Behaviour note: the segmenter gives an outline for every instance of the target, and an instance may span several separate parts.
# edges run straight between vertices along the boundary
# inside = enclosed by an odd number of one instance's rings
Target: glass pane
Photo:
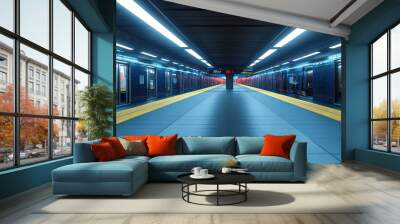
[[[387,151],[387,121],[373,121],[372,124],[372,133],[373,149],[385,151]]]
[[[84,68],[89,70],[89,33],[86,29],[80,22],[76,17],[75,20],[75,63],[79,65]]]
[[[391,151],[393,152],[400,153],[400,120],[395,120],[391,121]]]
[[[14,30],[13,25],[14,27],[14,21],[13,23],[14,15],[14,0],[1,0],[0,15],[0,26],[9,30],[12,31]]]
[[[80,97],[81,93],[89,84],[89,75],[80,71],[80,70],[75,69],[75,117],[79,117],[81,113],[80,101]]]
[[[88,131],[86,123],[84,120],[79,120],[75,122],[75,143],[80,142],[84,142],[88,140]]]
[[[52,136],[53,140],[53,157],[59,157],[69,155],[73,154],[72,153],[72,121],[70,120],[53,120],[53,132]]]
[[[48,85],[48,66],[49,58],[48,56],[22,44],[21,45],[20,73],[20,107],[21,113],[30,114],[34,114],[47,115],[48,113],[49,100]]]
[[[400,67],[400,24],[391,30],[391,69],[394,69]]]
[[[72,12],[59,0],[53,0],[53,51],[58,54],[66,58],[67,59],[71,60],[72,38]]]
[[[0,166],[0,170],[3,169],[7,168],[12,167],[14,163],[13,144],[13,118],[9,116],[0,116]]]
[[[380,74],[387,71],[387,34],[385,34],[375,42],[372,46],[373,50],[372,54],[373,65],[372,63],[373,71],[373,76]]]
[[[53,98],[53,115],[65,117],[72,117],[72,74],[71,76],[72,70],[71,66],[69,66],[59,61],[54,59],[53,62],[53,92],[52,90]]]
[[[400,83],[400,72],[396,73],[391,75],[391,89],[390,87],[391,95],[391,116],[394,117],[400,118],[400,87],[399,89]]]
[[[28,0],[20,0],[20,32],[22,36],[31,41],[43,47],[48,48],[49,44],[49,0],[34,0],[36,1]]]
[[[14,88],[13,57],[13,40],[2,35],[0,35],[0,112],[13,112],[14,102]]]
[[[385,76],[373,80],[373,100],[372,98],[373,104],[373,113],[372,118],[387,118],[387,77]]]
[[[48,119],[41,118],[21,117],[20,120],[20,164],[25,164],[32,163],[48,159],[49,158],[48,145]]]

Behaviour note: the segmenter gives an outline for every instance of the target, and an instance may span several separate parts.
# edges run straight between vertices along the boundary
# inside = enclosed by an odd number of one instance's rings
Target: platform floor
[[[221,86],[169,105],[118,124],[117,131],[118,136],[129,134],[133,135],[150,134],[170,135],[177,133],[181,136],[262,136],[268,133],[277,135],[296,134],[297,140],[308,142],[308,160],[312,163],[340,163],[341,139],[340,122],[266,95],[242,86],[235,85],[234,91],[226,91],[225,87]]]

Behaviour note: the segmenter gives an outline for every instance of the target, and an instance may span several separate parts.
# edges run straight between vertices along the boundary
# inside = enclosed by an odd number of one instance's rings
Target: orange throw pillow
[[[148,136],[147,140],[148,152],[148,156],[152,157],[166,155],[176,155],[176,149],[177,135],[172,135],[174,136]]]
[[[109,142],[112,147],[114,151],[117,158],[121,158],[126,156],[126,151],[123,146],[120,142],[118,138],[116,137],[103,137],[101,140],[101,142]]]
[[[130,136],[126,135],[125,134],[124,139],[131,141],[140,141],[138,140],[145,142],[146,142],[146,141],[148,137],[147,135],[141,136]]]
[[[265,156],[278,156],[283,157],[287,159],[290,159],[290,150],[296,138],[296,135],[278,136],[269,135],[265,135],[264,138],[264,144],[262,149],[260,153],[260,155]]]
[[[103,142],[103,143],[96,144],[92,144],[91,147],[91,149],[97,161],[101,162],[113,160],[117,158],[117,157],[115,154],[115,152],[111,144],[107,142]]]

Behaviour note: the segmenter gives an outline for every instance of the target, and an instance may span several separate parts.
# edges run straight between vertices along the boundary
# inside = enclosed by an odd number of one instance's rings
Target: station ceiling
[[[147,10],[170,29],[174,33],[181,37],[194,49],[203,56],[217,69],[233,69],[239,73],[270,47],[290,32],[292,28],[271,23],[226,14],[159,0],[137,1]],[[117,10],[117,40],[126,43],[132,43],[134,48],[146,50],[163,57],[169,57],[185,64],[204,68],[203,64],[169,41],[118,5]],[[282,62],[291,57],[300,56],[308,51],[325,47],[340,42],[340,38],[316,32],[308,31],[269,58],[254,66],[255,71],[277,63]]]

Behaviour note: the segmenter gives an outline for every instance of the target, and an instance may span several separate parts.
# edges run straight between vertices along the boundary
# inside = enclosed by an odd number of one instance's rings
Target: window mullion
[[[19,39],[15,38],[14,41],[14,69],[13,67],[14,73],[14,112],[18,114],[20,111],[19,101],[20,99],[20,77],[19,79],[20,73],[20,46]],[[15,116],[14,117],[14,127],[13,131],[14,131],[13,135],[14,143],[14,166],[20,166],[20,155],[19,151],[20,147],[20,118]],[[20,31],[19,27],[20,23],[19,16],[20,0],[14,0],[14,28],[15,32],[19,35],[19,31]]]
[[[49,144],[48,145],[49,159],[53,159],[53,118],[52,120],[53,112],[53,91],[52,93],[53,87],[53,59],[52,55],[49,55],[49,62],[48,81],[49,85],[48,86],[49,109],[48,111],[50,118],[48,121],[48,140]],[[50,52],[53,52],[53,0],[49,0],[49,48]]]
[[[388,114],[388,118],[390,118],[392,117],[391,106],[391,75],[392,74],[388,73],[387,77],[387,83],[388,87],[387,88],[388,90],[387,95],[388,101],[387,106]],[[387,33],[387,71],[391,70],[390,69],[390,29]],[[392,143],[391,136],[391,132],[392,124],[391,126],[392,121],[389,119],[387,123],[388,123],[387,132],[388,140],[388,152],[391,152],[391,147]]]

